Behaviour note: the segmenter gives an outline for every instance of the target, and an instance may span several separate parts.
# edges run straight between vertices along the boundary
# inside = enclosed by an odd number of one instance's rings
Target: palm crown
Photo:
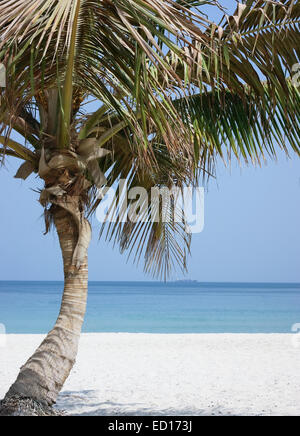
[[[2,89],[0,114],[2,154],[25,160],[16,176],[26,178],[34,171],[46,182],[40,200],[45,209],[47,227],[56,208],[63,207],[75,217],[93,212],[98,204],[97,189],[106,184],[111,185],[121,179],[127,179],[128,187],[141,186],[149,190],[154,186],[183,186],[198,183],[200,177],[213,174],[215,160],[236,158],[248,162],[259,162],[277,153],[274,144],[288,152],[288,146],[299,154],[300,135],[299,126],[299,93],[290,80],[293,66],[299,61],[299,39],[300,5],[293,0],[278,2],[263,0],[248,0],[239,4],[234,16],[225,16],[219,25],[209,22],[201,10],[202,4],[216,4],[216,1],[132,0],[58,0],[0,2],[0,25],[2,32],[0,43],[0,60],[7,68],[7,87]],[[120,221],[106,225],[107,237],[119,243],[122,250],[135,251],[137,260],[144,253],[147,271],[167,276],[174,261],[185,269],[190,240],[183,223],[170,222],[124,223]],[[97,108],[91,112],[84,110],[86,102],[95,98]],[[24,137],[24,143],[18,143],[10,137],[13,130]],[[78,246],[75,263],[79,265],[82,260]],[[73,197],[79,198],[79,205],[72,204]]]

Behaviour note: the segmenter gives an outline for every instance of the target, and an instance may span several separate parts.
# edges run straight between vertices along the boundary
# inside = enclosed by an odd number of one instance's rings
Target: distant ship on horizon
[[[174,281],[176,282],[174,283],[181,283],[188,284],[195,283],[199,283],[198,280],[186,279],[179,279]]]

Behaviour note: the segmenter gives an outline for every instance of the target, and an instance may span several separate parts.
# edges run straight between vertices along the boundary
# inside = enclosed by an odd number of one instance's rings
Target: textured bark
[[[6,399],[7,400],[0,401],[0,417],[7,416],[43,416],[66,416],[66,414],[62,411],[57,410],[50,406],[39,403],[32,399],[17,396],[13,396]]]
[[[53,329],[33,355],[21,369],[16,381],[11,387],[6,395],[5,399],[17,397],[29,398],[45,405],[53,405],[56,401],[57,397],[72,369],[76,358],[81,330],[86,309],[88,278],[87,249],[83,262],[79,268],[75,267],[72,263],[74,252],[78,243],[79,235],[79,227],[72,215],[62,208],[57,207],[54,216],[54,220],[58,235],[63,256],[65,284],[60,313]]]

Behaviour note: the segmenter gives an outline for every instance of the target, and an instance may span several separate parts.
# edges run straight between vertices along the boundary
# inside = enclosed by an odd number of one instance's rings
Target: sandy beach
[[[70,377],[67,381],[56,406],[73,415],[300,415],[300,348],[293,346],[294,336],[286,334],[166,334],[91,333],[82,335],[78,359]],[[31,354],[42,339],[43,335],[7,335],[6,346],[0,348],[0,398],[2,398],[18,373],[18,369]]]

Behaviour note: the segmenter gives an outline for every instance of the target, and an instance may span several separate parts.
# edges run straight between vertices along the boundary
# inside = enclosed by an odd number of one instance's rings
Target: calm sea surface
[[[90,282],[87,316],[84,326],[84,332],[137,332],[160,333],[290,333],[292,325],[300,322],[300,284],[197,283],[171,283],[165,284],[157,282]],[[8,333],[46,333],[53,325],[58,314],[63,284],[59,282],[0,282],[0,323],[5,324]]]

